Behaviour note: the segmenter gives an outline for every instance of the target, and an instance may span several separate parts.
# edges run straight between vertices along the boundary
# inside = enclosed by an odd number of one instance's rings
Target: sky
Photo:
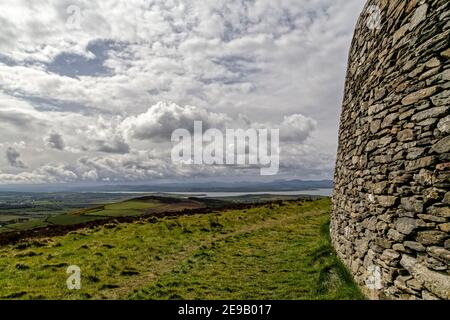
[[[280,128],[280,169],[277,175],[270,178],[332,179],[336,154],[338,128],[349,49],[357,19],[363,8],[365,0],[121,0],[2,0],[0,7],[0,184],[82,183],[135,183],[165,180],[214,179],[220,178],[240,180],[257,179],[260,171],[252,167],[182,164],[171,161],[171,133],[178,128],[191,128],[194,121],[202,121],[206,128]]]

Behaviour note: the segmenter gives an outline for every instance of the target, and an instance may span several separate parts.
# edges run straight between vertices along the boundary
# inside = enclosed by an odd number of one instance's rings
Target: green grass
[[[85,215],[106,216],[110,217],[125,216],[132,216],[139,215],[143,214],[146,210],[160,207],[163,205],[156,201],[127,201],[111,204],[106,205],[97,209],[91,210],[86,211]]]
[[[1,232],[18,231],[26,230],[43,227],[48,226],[48,223],[46,223],[44,218],[39,218],[41,219],[34,219],[24,222],[13,224],[8,225],[2,228],[1,227]]]
[[[362,295],[332,250],[328,234],[328,224],[330,203],[327,198],[313,202],[289,203],[283,206],[262,207],[245,210],[232,210],[224,212],[157,220],[150,218],[151,222],[144,220],[129,224],[110,224],[94,229],[81,230],[59,237],[49,239],[31,240],[0,248],[0,297],[4,299],[262,299],[362,299]],[[79,265],[82,273],[82,289],[73,291],[66,289],[66,268],[70,265]]]
[[[91,221],[93,221],[101,219],[102,218],[92,216],[88,216],[80,215],[82,216],[68,215],[56,215],[50,217],[46,219],[46,222],[50,224],[61,225],[68,225],[79,224]]]
[[[6,222],[20,218],[26,218],[26,216],[24,217],[25,216],[11,215],[0,215],[0,223],[5,222]]]
[[[183,202],[165,203],[155,200],[128,200],[126,201],[103,205],[99,205],[95,207],[73,210],[62,214],[49,214],[47,218],[43,217],[31,217],[30,221],[15,223],[0,227],[0,232],[20,231],[44,227],[51,225],[66,225],[80,224],[91,221],[99,220],[110,217],[139,216],[148,213],[167,211],[175,211],[187,208],[197,208],[202,207],[202,204],[192,201],[187,200]]]

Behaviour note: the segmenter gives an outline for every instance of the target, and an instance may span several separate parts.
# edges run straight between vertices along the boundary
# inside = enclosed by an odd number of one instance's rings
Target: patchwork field
[[[186,209],[193,209],[206,207],[205,204],[197,201],[186,199],[170,198],[150,196],[134,199],[77,209],[64,213],[57,214],[53,213],[43,217],[30,217],[24,221],[6,224],[0,227],[0,232],[10,232],[28,230],[38,228],[42,228],[54,225],[64,226],[80,224],[92,221],[101,220],[106,218],[121,217],[131,217],[160,212],[171,212]],[[6,215],[0,215],[0,222],[11,221],[16,216]]]
[[[157,218],[150,217],[131,223],[112,223],[88,229],[82,229],[57,237],[25,240],[18,243],[0,247],[0,298],[5,299],[359,299],[363,297],[333,252],[328,235],[328,225],[330,205],[329,198],[315,201],[292,201],[260,206],[244,210],[230,210],[189,216]],[[69,265],[77,265],[81,268],[82,290],[69,290],[66,285],[66,270]],[[126,203],[122,208],[104,206],[98,213],[117,213],[121,210],[129,210]],[[139,204],[148,209],[155,208],[150,204]]]

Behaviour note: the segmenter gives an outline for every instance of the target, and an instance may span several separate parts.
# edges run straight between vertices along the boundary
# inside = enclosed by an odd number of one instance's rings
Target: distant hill
[[[4,185],[0,186],[0,192],[96,192],[262,192],[285,191],[298,191],[328,188],[332,188],[334,183],[330,180],[317,180],[309,181],[296,179],[294,180],[277,180],[265,182],[249,181],[224,182],[222,181],[194,182],[152,183],[128,185],[126,184],[116,185],[67,185],[63,184],[47,185]]]
[[[248,182],[244,181],[234,182],[222,182],[214,181],[210,182],[184,183],[168,183],[156,185],[136,185],[132,186],[128,185],[115,185],[88,187],[84,187],[82,191],[138,192],[259,192],[282,191],[292,191],[307,190],[323,188],[333,188],[333,182],[329,180],[312,181],[294,180],[275,180],[277,181],[265,182]]]

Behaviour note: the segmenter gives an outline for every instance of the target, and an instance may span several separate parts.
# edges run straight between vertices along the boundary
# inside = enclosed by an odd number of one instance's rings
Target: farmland
[[[85,223],[91,221],[100,220],[113,217],[134,216],[163,211],[175,211],[187,208],[197,208],[204,207],[204,204],[196,201],[186,199],[184,200],[177,197],[163,197],[153,196],[134,199],[130,199],[130,195],[112,194],[46,194],[42,195],[36,194],[25,195],[21,194],[18,200],[16,194],[10,196],[10,203],[3,203],[0,207],[0,233],[5,232],[10,232],[40,228],[56,225],[71,225]],[[79,203],[75,204],[78,198]],[[4,194],[2,198],[7,198]]]

